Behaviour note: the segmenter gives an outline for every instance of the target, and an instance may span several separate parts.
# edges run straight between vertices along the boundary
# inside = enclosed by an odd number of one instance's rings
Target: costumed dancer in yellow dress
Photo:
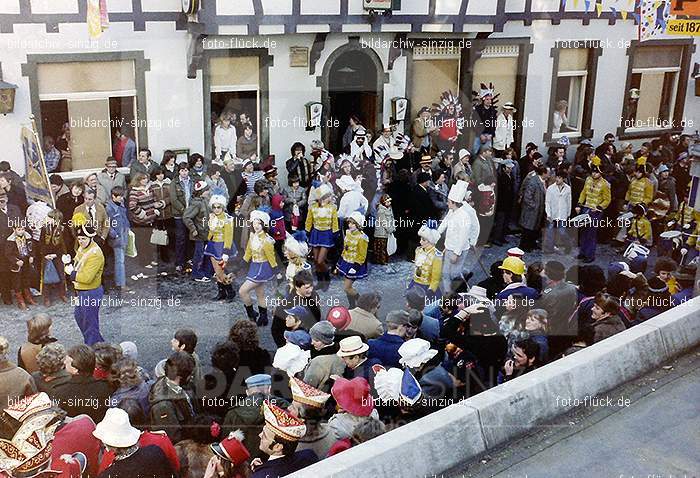
[[[254,210],[250,214],[252,232],[248,241],[243,259],[250,264],[246,279],[239,289],[239,293],[244,304],[248,318],[252,321],[256,321],[258,326],[266,326],[268,322],[265,294],[265,284],[275,276],[274,270],[277,266],[276,254],[274,247],[274,240],[268,233],[270,217],[267,213],[259,210]],[[258,312],[255,311],[251,298],[251,293],[254,289],[258,300]]]
[[[339,232],[339,226],[337,208],[334,202],[331,188],[326,184],[320,184],[313,192],[314,199],[309,208],[305,224],[305,228],[310,237],[309,245],[313,248],[313,253],[319,291],[328,290],[331,280],[326,261],[328,250],[335,246],[335,234]]]
[[[343,287],[349,302],[349,308],[354,310],[359,292],[353,288],[354,280],[366,278],[368,274],[367,257],[367,252],[369,240],[367,235],[363,231],[365,224],[365,217],[360,211],[353,211],[346,219],[348,230],[345,235],[343,251],[337,265],[337,271],[345,277]]]
[[[225,300],[232,301],[235,297],[232,281],[232,274],[227,274],[225,269],[229,258],[237,256],[237,251],[233,241],[234,232],[233,227],[233,218],[226,213],[225,209],[228,202],[223,195],[212,195],[209,201],[210,209],[208,224],[208,241],[204,250],[204,256],[208,256],[212,264],[218,288],[218,293],[214,300]]]
[[[442,253],[436,249],[435,244],[440,240],[440,235],[436,228],[430,227],[430,225],[422,225],[418,232],[420,239],[420,246],[416,248],[415,255],[413,278],[409,284],[408,289],[419,288],[425,293],[426,302],[440,297],[441,293],[439,288],[442,274]]]

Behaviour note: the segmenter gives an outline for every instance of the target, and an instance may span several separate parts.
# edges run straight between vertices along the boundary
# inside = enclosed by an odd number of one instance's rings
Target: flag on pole
[[[626,20],[628,15],[628,11],[624,10],[623,10],[619,13],[621,13],[621,16],[623,20]]]
[[[596,7],[597,16],[600,17],[602,13],[603,7],[601,3],[596,3],[595,7]]]
[[[590,0],[584,0],[586,12],[588,12],[590,9]]]
[[[21,136],[22,146],[25,162],[26,193],[27,197],[37,201],[42,201],[55,209],[55,203],[52,191],[50,187],[48,175],[40,142],[32,124],[31,129],[24,125],[21,130]]]
[[[100,37],[104,30],[108,28],[109,24],[109,20],[106,0],[87,0],[87,16],[86,20],[90,37],[94,39]]]

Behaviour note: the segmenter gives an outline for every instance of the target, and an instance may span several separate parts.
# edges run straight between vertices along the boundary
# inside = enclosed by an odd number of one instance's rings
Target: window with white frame
[[[118,156],[118,161],[128,159],[123,156],[136,149],[138,126],[134,61],[125,61],[42,63],[38,65],[39,98],[42,130],[44,137],[51,137],[62,154],[58,170],[63,172],[101,168],[108,156]],[[124,146],[127,142],[133,142],[131,149]],[[118,136],[118,132],[127,137]]]
[[[676,99],[678,92],[681,67],[683,56],[683,46],[640,46],[634,52],[630,83],[630,87],[627,93],[627,105],[624,126],[626,132],[673,128]]]
[[[585,100],[586,85],[589,80],[589,63],[590,49],[584,48],[567,48],[559,50],[559,59],[554,86],[555,91],[550,126],[550,132],[553,138],[564,136],[580,136],[583,128],[584,110],[587,106]]]

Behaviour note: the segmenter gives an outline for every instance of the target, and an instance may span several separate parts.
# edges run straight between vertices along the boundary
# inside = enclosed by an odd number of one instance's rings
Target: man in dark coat
[[[59,406],[67,412],[68,416],[75,417],[82,414],[90,416],[95,423],[99,422],[104,416],[110,395],[112,391],[108,383],[104,380],[93,378],[96,362],[94,351],[85,344],[72,347],[67,354],[67,370],[73,377],[62,387],[55,390],[54,400],[58,400]]]
[[[288,413],[279,407],[265,400],[262,405],[265,424],[260,434],[260,450],[271,458],[265,463],[258,457],[252,461],[253,473],[250,478],[259,478],[280,477],[288,475],[317,462],[319,458],[313,450],[307,449],[296,452],[298,442],[306,433],[306,427],[304,421]]]
[[[431,199],[428,190],[429,184],[432,178],[428,173],[422,171],[417,175],[416,184],[413,190],[411,209],[411,217],[412,221],[407,252],[407,258],[412,261],[418,244],[418,231],[422,225],[425,225],[430,219],[437,220],[438,216],[438,212]]]
[[[13,233],[12,223],[22,219],[22,214],[19,208],[12,204],[8,204],[8,196],[0,191],[0,250],[4,251],[6,239]],[[10,288],[10,281],[4,280],[0,282],[0,292],[3,302],[7,305],[12,305],[12,298]],[[10,266],[4,253],[0,255],[0,273],[4,278],[9,276]]]
[[[224,418],[222,430],[222,436],[226,436],[237,429],[243,431],[245,437],[243,443],[253,457],[264,455],[259,450],[261,432],[265,422],[261,412],[261,407],[266,400],[273,404],[285,408],[289,404],[283,399],[271,395],[272,376],[266,374],[256,374],[245,379],[246,389],[246,397],[237,397],[233,406],[229,409]]]
[[[195,359],[185,351],[176,352],[167,359],[165,366],[165,375],[156,381],[151,388],[148,399],[151,406],[150,419],[153,430],[164,430],[174,444],[185,438],[186,427],[193,423],[195,414],[193,399],[182,386],[187,383],[195,368]]]
[[[411,326],[408,312],[401,310],[388,312],[386,319],[386,323],[387,331],[376,339],[372,339],[368,341],[369,350],[367,358],[377,360],[387,369],[392,367],[401,368],[400,357],[398,350],[405,341],[407,328]]]
[[[537,307],[547,311],[548,337],[551,357],[555,357],[565,350],[578,333],[578,329],[569,326],[569,319],[574,313],[578,304],[577,287],[570,283],[565,281],[565,267],[560,261],[549,261],[545,264],[544,271],[546,279],[546,285]]]
[[[537,248],[537,236],[541,228],[544,219],[545,205],[545,182],[548,171],[546,167],[540,166],[535,169],[537,177],[527,182],[524,188],[520,220],[520,224],[523,229],[521,239],[520,246],[525,252],[529,252]]]

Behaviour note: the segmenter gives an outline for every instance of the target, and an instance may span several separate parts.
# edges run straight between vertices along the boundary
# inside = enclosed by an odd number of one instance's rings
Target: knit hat
[[[326,318],[326,320],[334,326],[336,330],[344,330],[349,324],[351,320],[351,316],[346,308],[341,306],[337,306],[330,309]]]
[[[393,310],[395,311],[390,311],[387,315],[385,320],[387,324],[404,325],[408,325],[410,322],[410,317],[407,311],[403,310]]]
[[[370,393],[370,386],[367,380],[362,377],[356,377],[351,380],[348,380],[342,377],[338,377],[332,387],[331,393],[339,407],[346,411],[352,415],[360,417],[369,417],[374,409],[374,405],[372,397]]]
[[[312,340],[316,340],[326,345],[330,345],[334,342],[335,334],[335,327],[328,320],[323,320],[313,325],[309,331]]]
[[[137,347],[135,343],[130,341],[125,341],[119,344],[120,349],[121,347],[122,355],[125,357],[130,358],[137,361],[138,359],[138,351]]]

